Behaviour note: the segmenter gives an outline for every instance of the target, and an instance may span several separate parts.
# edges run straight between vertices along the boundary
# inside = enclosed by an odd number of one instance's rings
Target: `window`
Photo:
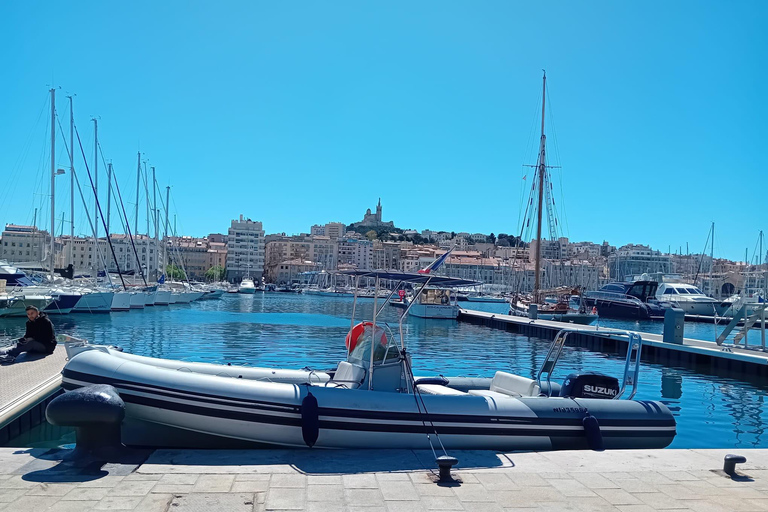
[[[666,295],[677,294],[677,293],[674,288],[666,288],[663,294]]]

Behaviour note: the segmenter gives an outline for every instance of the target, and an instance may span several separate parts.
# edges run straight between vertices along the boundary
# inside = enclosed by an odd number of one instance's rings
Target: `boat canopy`
[[[398,281],[416,284],[423,284],[429,282],[430,286],[453,287],[477,286],[483,283],[479,281],[463,279],[424,273],[411,273],[392,270],[346,270],[344,271],[339,271],[338,274],[357,277],[378,278],[384,280]]]

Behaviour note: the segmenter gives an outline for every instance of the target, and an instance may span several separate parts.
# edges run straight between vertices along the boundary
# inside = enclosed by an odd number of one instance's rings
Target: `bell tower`
[[[382,210],[381,201],[379,197],[378,203],[376,209],[376,221],[380,223],[382,222]]]

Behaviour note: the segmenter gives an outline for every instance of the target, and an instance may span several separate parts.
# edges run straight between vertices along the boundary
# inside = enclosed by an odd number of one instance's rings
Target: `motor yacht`
[[[724,302],[705,295],[700,289],[693,285],[681,283],[671,283],[665,282],[659,284],[656,294],[656,298],[661,301],[670,303],[673,307],[681,309],[688,315],[713,316],[717,315],[722,316],[730,306],[730,303]]]

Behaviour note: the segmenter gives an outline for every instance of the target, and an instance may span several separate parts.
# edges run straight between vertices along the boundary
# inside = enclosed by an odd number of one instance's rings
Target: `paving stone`
[[[252,494],[246,493],[194,493],[188,495],[174,498],[169,509],[178,512],[226,511],[229,512],[251,512],[254,508],[254,498]]]
[[[717,504],[710,501],[700,500],[687,500],[685,503],[689,510],[697,512],[733,512],[735,509],[731,507]],[[743,504],[746,508],[743,510],[763,510],[759,508],[752,508],[747,504]]]
[[[92,500],[99,501],[105,497],[110,490],[107,488],[90,488],[76,487],[71,489],[68,493],[61,497],[62,500],[78,500],[85,501]]]
[[[699,479],[690,473],[683,471],[659,471],[658,473],[663,476],[673,481],[695,481]]]
[[[306,499],[306,492],[304,489],[292,488],[270,488],[266,495],[265,505],[267,510],[300,510],[304,508]]]
[[[421,496],[420,500],[421,506],[427,510],[464,510],[462,503],[459,499],[454,496]]]
[[[654,484],[637,479],[625,479],[616,481],[621,489],[631,493],[656,492],[656,488]]]
[[[0,481],[0,489],[9,489],[30,488],[36,486],[39,482],[28,481],[23,479],[21,475],[14,475],[4,481]]]
[[[144,512],[167,512],[174,497],[172,494],[162,494],[150,493],[142,499],[136,508],[137,511]]]
[[[132,510],[136,508],[142,500],[142,497],[114,496],[107,496],[100,500],[93,510]]]
[[[213,493],[220,492],[227,493],[231,488],[235,477],[234,475],[220,474],[214,475],[200,475],[191,492],[196,493]]]
[[[414,488],[419,496],[433,496],[456,497],[455,493],[452,490],[452,486],[437,484],[432,482],[427,484],[414,484]]]
[[[307,475],[307,481],[308,485],[342,485],[343,481],[341,475]],[[408,476],[406,473],[406,477]]]
[[[652,493],[638,493],[636,497],[646,504],[657,509],[684,509],[688,508],[684,501],[679,501],[661,492],[656,492]]]
[[[272,476],[270,474],[256,473],[244,473],[235,475],[235,482],[244,481],[264,481],[268,482]]]
[[[456,496],[463,502],[467,501],[478,502],[493,502],[494,500],[490,492],[479,483],[475,484],[469,483],[471,484],[464,484],[452,488]]]
[[[396,481],[386,482],[380,486],[380,490],[383,496],[385,501],[417,501],[419,497],[414,486],[410,480],[405,481]]]
[[[384,482],[399,481],[410,481],[409,473],[393,472],[387,473],[376,473],[375,476],[380,483]]]
[[[306,506],[304,510],[307,512],[346,512],[347,509],[343,503],[329,502],[307,502]]]
[[[510,471],[506,475],[509,479],[522,488],[527,487],[550,487],[549,482],[536,473],[527,473]]]
[[[344,488],[344,496],[346,504],[350,507],[385,506],[384,501],[378,488],[374,489],[358,488]]]
[[[51,506],[46,512],[81,512],[91,510],[100,502],[97,501],[58,501]]]
[[[343,486],[348,489],[357,488],[378,489],[379,485],[374,474],[351,474],[347,475],[342,475]]]
[[[593,496],[597,495],[592,491],[581,483],[573,479],[554,479],[549,481],[549,483],[562,494],[567,497]]]
[[[503,512],[502,506],[496,503],[488,502],[481,502],[473,501],[471,502],[462,502],[465,511],[474,512]]]
[[[307,501],[315,502],[315,501],[339,503],[344,503],[344,487],[341,485],[308,485],[306,490],[307,492]]]
[[[27,492],[27,489],[23,488],[18,489],[0,489],[0,503],[7,503],[12,502]]]
[[[269,487],[269,480],[249,480],[241,481],[235,480],[231,487],[230,492],[237,493],[265,493]]]
[[[176,484],[191,485],[195,484],[200,476],[199,474],[166,474],[161,476],[161,477],[157,482],[164,485],[169,484]]]
[[[157,483],[153,481],[129,481],[125,482],[121,482],[109,491],[109,495],[120,496],[144,496],[150,493],[150,492]]]
[[[79,487],[102,487],[111,488],[115,486],[127,478],[129,477],[124,476],[120,476],[108,475],[100,478],[84,482],[78,484]]]
[[[426,512],[426,510],[420,502],[408,501],[390,501],[386,502],[386,512]],[[366,510],[365,508],[360,510]]]
[[[593,490],[598,489],[614,489],[619,488],[619,485],[615,482],[605,477],[598,473],[583,473],[575,472],[572,474],[574,479],[586,487]]]
[[[35,486],[27,490],[26,495],[38,495],[61,496],[65,495],[78,486],[74,483],[40,483]]]
[[[637,497],[621,489],[594,489],[594,492],[609,503],[613,505],[623,505],[644,504]]]
[[[122,478],[125,480],[130,481],[138,480],[147,481],[159,481],[162,477],[167,475],[158,474],[138,473],[132,473]],[[108,476],[102,478],[110,478]]]
[[[648,505],[643,504],[641,505],[622,505],[616,506],[620,512],[656,512],[656,509]]]
[[[158,483],[152,488],[151,493],[164,494],[170,494],[174,495],[185,494],[192,492],[193,485],[189,484],[162,484]]]
[[[270,487],[304,488],[307,484],[307,475],[295,474],[273,474],[270,483]]]
[[[505,473],[479,473],[475,475],[480,484],[488,490],[512,490],[520,488],[516,483],[509,479]]]

